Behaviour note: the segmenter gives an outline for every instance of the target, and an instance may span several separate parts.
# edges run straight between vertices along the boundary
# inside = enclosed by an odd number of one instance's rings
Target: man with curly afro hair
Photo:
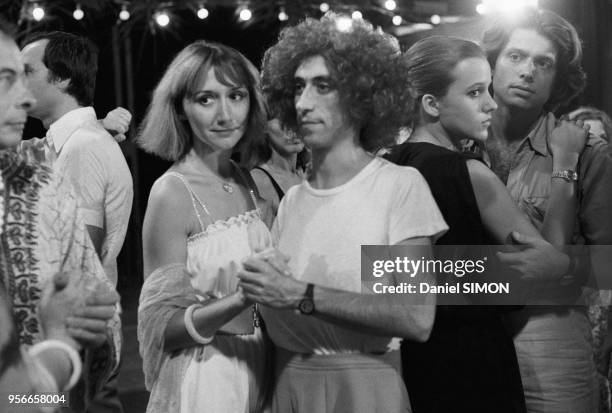
[[[430,256],[431,243],[448,229],[426,183],[416,169],[394,165],[373,155],[376,150],[392,142],[405,122],[409,98],[404,65],[397,41],[363,21],[330,14],[318,20],[308,19],[282,32],[278,43],[266,52],[263,65],[263,90],[284,126],[297,132],[312,151],[312,171],[306,181],[290,189],[281,202],[273,232],[278,250],[268,250],[244,262],[240,285],[247,299],[259,303],[269,333],[276,346],[276,374],[272,398],[272,412],[410,412],[408,396],[400,375],[399,338],[417,341],[427,341],[434,320],[435,298],[432,294],[384,294],[381,285],[392,288],[408,278],[395,277],[395,270],[388,269],[387,278],[376,279],[374,283],[360,277],[361,244],[406,245],[408,259]],[[432,274],[416,273],[416,280],[430,282]]]

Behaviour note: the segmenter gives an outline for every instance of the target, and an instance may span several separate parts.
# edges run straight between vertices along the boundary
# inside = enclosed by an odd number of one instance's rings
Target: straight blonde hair
[[[170,64],[153,92],[153,96],[137,135],[136,142],[144,150],[169,161],[181,160],[191,149],[193,145],[192,131],[184,115],[182,103],[185,97],[189,97],[197,88],[201,79],[212,67],[218,82],[228,86],[240,85],[247,88],[250,100],[247,128],[236,148],[243,150],[246,141],[263,142],[266,122],[265,110],[259,87],[259,76],[257,70],[241,53],[230,47],[217,43],[205,41],[196,41],[180,51]]]

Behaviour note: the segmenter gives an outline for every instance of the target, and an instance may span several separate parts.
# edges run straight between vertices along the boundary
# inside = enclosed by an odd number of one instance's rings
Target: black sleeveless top
[[[261,171],[268,176],[276,192],[280,202],[284,196],[284,192],[280,186],[269,172],[262,167],[261,166],[257,166],[252,169],[257,169]]]
[[[402,345],[402,361],[404,378],[409,394],[414,413],[481,413],[525,413],[526,409],[519,368],[512,339],[505,328],[500,314],[508,309],[480,306],[437,306],[436,318],[430,338],[426,343],[416,343],[405,340]],[[406,142],[393,148],[386,158],[397,164],[417,168],[426,180],[449,228],[448,232],[438,240],[437,244],[450,245],[492,245],[482,222],[466,163],[466,158],[477,158],[473,155],[454,152],[434,144]]]

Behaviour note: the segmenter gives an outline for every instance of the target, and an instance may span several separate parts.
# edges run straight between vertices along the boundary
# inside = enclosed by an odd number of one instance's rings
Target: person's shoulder
[[[412,166],[420,170],[426,169],[439,168],[445,165],[459,163],[464,161],[463,156],[459,153],[440,146],[425,142],[407,142],[393,149],[389,160],[400,165]]]
[[[254,168],[249,171],[249,172],[254,181],[258,188],[258,189],[262,186],[267,185],[269,182],[269,178],[266,174],[265,172],[258,168]]]
[[[287,190],[284,196],[282,201],[286,203],[291,201],[292,202],[306,192],[308,192],[306,190],[307,184],[305,180],[302,183],[292,186]]]
[[[491,178],[496,177],[495,173],[485,164],[481,161],[477,159],[466,159],[465,162],[470,176],[474,176],[484,178],[482,179],[487,179]]]
[[[379,176],[384,179],[389,180],[403,180],[420,179],[422,176],[418,169],[412,166],[403,165],[399,165],[388,160],[378,157],[372,162],[378,163]]]
[[[161,204],[176,211],[180,211],[183,210],[185,205],[191,205],[189,191],[183,182],[181,182],[180,178],[172,174],[165,173],[154,182],[150,190],[148,204]]]
[[[99,153],[109,153],[121,152],[119,145],[107,130],[106,131],[100,123],[91,121],[93,122],[84,122],[72,133],[71,137],[65,144],[67,149],[80,150]]]
[[[583,164],[583,167],[588,168],[592,165],[608,165],[608,169],[612,167],[612,148],[606,140],[600,137],[592,135],[589,135],[585,147],[580,156],[579,164]]]
[[[125,157],[119,145],[109,133],[100,125],[95,122],[87,122],[75,130],[62,149],[69,157],[78,154],[86,157],[81,159],[97,160],[101,166],[111,170],[111,174],[127,175],[129,171]]]
[[[102,142],[115,142],[115,141],[107,130],[97,121],[88,121],[80,124],[78,128],[74,132],[82,135],[82,139],[87,139],[91,141]]]

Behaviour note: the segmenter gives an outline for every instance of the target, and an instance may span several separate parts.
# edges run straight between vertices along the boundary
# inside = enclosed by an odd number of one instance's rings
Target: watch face
[[[309,315],[310,313],[311,315],[314,310],[314,304],[312,300],[310,299],[304,299],[300,301],[299,306],[299,311],[303,314]]]

